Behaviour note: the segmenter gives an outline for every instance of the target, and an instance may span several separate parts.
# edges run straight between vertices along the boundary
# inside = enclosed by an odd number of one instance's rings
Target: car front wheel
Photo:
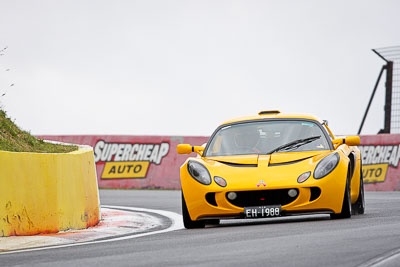
[[[205,221],[195,221],[191,220],[187,207],[186,202],[182,191],[181,195],[182,203],[182,212],[184,227],[188,229],[203,228],[205,227]]]
[[[330,214],[331,219],[335,219],[350,218],[352,214],[351,194],[350,188],[349,175],[348,175],[347,179],[346,184],[343,201],[341,213],[335,214]]]

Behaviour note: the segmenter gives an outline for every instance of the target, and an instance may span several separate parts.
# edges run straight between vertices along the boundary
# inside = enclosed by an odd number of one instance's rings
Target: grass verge
[[[33,136],[29,133],[20,129],[9,117],[8,119],[6,112],[0,109],[0,150],[6,151],[19,152],[28,152],[51,153],[65,153],[77,150],[78,148],[77,146],[73,146],[47,143],[42,140],[37,138]]]

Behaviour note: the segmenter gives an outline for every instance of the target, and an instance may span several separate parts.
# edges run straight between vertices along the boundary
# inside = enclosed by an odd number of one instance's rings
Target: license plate
[[[244,213],[246,218],[257,218],[272,217],[276,217],[281,216],[281,206],[279,205],[272,205],[270,206],[265,206],[249,207],[245,207],[244,209]]]

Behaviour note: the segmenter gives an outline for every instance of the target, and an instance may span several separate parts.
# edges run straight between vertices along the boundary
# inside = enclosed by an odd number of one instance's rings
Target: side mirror
[[[349,146],[356,146],[360,144],[360,137],[358,136],[349,136],[345,138],[345,144]]]
[[[199,155],[203,155],[202,154],[205,148],[202,146],[192,146],[188,144],[180,144],[178,145],[177,146],[177,153],[182,154],[189,154],[193,152],[195,152],[199,154]]]
[[[344,138],[339,138],[335,139],[332,141],[335,146],[336,147],[342,144],[345,144],[349,146],[356,146],[360,144],[360,137],[358,136],[348,136]]]

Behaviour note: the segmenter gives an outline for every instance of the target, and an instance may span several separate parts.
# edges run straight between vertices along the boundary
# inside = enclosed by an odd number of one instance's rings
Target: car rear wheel
[[[182,212],[184,227],[188,229],[203,228],[205,227],[205,221],[195,221],[191,220],[186,204],[186,202],[184,198],[183,192],[181,193],[182,205]]]
[[[363,180],[362,171],[361,169],[360,180],[360,184],[359,195],[357,200],[355,204],[352,205],[353,214],[364,214],[365,208],[364,190],[364,185]]]
[[[330,214],[331,219],[335,219],[350,218],[352,213],[351,194],[350,188],[350,184],[349,179],[350,179],[350,175],[348,173],[346,184],[343,201],[341,213],[337,214]]]

